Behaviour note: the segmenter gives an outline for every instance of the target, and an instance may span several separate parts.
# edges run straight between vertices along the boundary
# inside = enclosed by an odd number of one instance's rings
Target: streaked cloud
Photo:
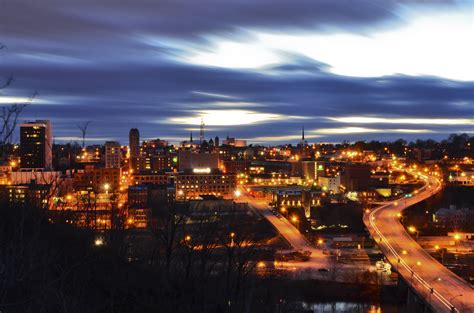
[[[168,119],[168,123],[173,123],[191,125],[200,125],[202,120],[206,125],[213,126],[221,126],[244,125],[273,122],[288,119],[297,119],[303,117],[293,116],[285,116],[280,114],[268,113],[246,110],[201,110],[194,112],[193,116],[183,117],[172,117]]]
[[[41,95],[22,114],[21,119],[50,118],[57,138],[70,139],[81,134],[75,124],[92,120],[87,136],[128,142],[128,128],[138,127],[143,138],[161,138],[173,142],[188,138],[190,128],[198,129],[203,117],[207,137],[231,135],[235,137],[268,139],[272,143],[298,142],[301,126],[322,132],[306,134],[330,142],[345,140],[381,140],[430,138],[443,139],[447,134],[470,129],[474,115],[474,86],[472,65],[472,5],[466,2],[409,2],[387,1],[382,5],[373,1],[360,1],[354,6],[341,1],[271,0],[243,0],[225,3],[218,0],[151,1],[147,0],[95,1],[68,0],[67,4],[52,0],[36,1],[8,1],[1,7],[3,42],[9,47],[0,51],[1,75],[15,77],[12,85],[0,91],[1,95],[20,98],[4,100],[0,105],[18,102],[37,90]],[[355,118],[351,120],[334,120],[329,118]]]
[[[340,127],[338,128],[326,128],[311,130],[312,133],[328,135],[341,135],[348,134],[369,133],[426,133],[430,133],[434,131],[426,129],[379,129],[375,128],[355,127]]]
[[[44,97],[37,95],[39,96],[31,97],[13,96],[1,95],[0,93],[0,106],[4,105],[19,104],[24,104],[43,105],[52,104],[52,102]],[[1,86],[1,82],[0,80],[0,84]]]
[[[474,119],[458,118],[393,118],[375,117],[353,116],[348,117],[333,117],[327,118],[333,121],[344,123],[363,124],[397,124],[404,125],[402,124],[425,125],[474,125]]]
[[[82,142],[83,138],[78,136],[54,136],[54,140],[57,141],[64,142],[68,142],[73,141]],[[97,143],[114,140],[113,138],[97,137],[86,137],[85,140],[86,142]]]
[[[229,95],[222,94],[209,92],[199,91],[192,91],[193,94],[195,94],[208,97],[215,98],[233,99],[237,98],[236,97]]]
[[[256,143],[277,142],[289,142],[300,141],[301,139],[301,135],[284,135],[280,136],[262,136],[258,137],[248,138],[246,139],[250,142]],[[304,136],[306,140],[311,139],[316,139],[321,137],[323,136],[318,135],[308,134]]]
[[[474,80],[474,64],[471,59],[474,54],[473,27],[473,12],[471,7],[465,10],[429,11],[423,10],[409,11],[400,7],[399,14],[407,17],[407,23],[390,29],[375,29],[368,34],[361,35],[349,31],[332,33],[292,32],[266,32],[256,29],[247,29],[245,38],[229,39],[223,37],[209,36],[206,40],[212,43],[200,49],[193,47],[183,56],[183,61],[205,66],[213,66],[240,69],[256,69],[263,70],[267,66],[287,63],[286,54],[298,54],[329,65],[330,71],[338,75],[364,77],[373,77],[398,74],[417,76],[422,75],[429,75],[464,81]]]

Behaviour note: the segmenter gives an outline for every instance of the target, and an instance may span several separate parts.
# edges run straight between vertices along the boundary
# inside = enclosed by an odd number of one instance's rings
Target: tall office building
[[[28,122],[20,125],[20,144],[21,164],[21,168],[26,169],[41,169],[52,170],[52,128],[50,120],[35,120],[37,121]]]
[[[115,141],[107,141],[105,144],[105,167],[108,168],[120,168],[121,166],[121,147],[119,143]]]
[[[139,130],[135,128],[131,128],[129,134],[129,147],[130,151],[129,168],[134,171],[137,171],[140,153],[140,137]]]

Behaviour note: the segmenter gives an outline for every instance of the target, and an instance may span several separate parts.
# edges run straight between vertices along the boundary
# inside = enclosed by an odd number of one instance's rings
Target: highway
[[[400,275],[416,290],[417,294],[424,298],[432,307],[434,312],[474,312],[474,291],[471,285],[446,268],[431,256],[413,239],[400,222],[399,214],[408,207],[424,200],[439,192],[442,188],[442,184],[437,177],[420,175],[426,184],[411,197],[385,203],[364,215],[364,223],[386,257],[394,268],[398,269]]]
[[[301,263],[299,267],[305,267],[317,269],[322,268],[328,268],[330,263],[328,255],[323,254],[321,249],[316,249],[298,229],[289,221],[285,218],[276,216],[272,211],[265,199],[254,198],[244,193],[243,192],[240,200],[247,202],[250,207],[256,211],[257,211],[271,223],[276,229],[288,242],[294,249],[301,252],[306,251],[311,252],[310,259],[308,262]]]

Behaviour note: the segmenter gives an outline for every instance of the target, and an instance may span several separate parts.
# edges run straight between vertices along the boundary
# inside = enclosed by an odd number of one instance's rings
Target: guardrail
[[[397,260],[397,269],[399,272],[399,266],[406,270],[410,276],[410,281],[417,280],[422,286],[428,290],[430,306],[432,306],[431,300],[431,296],[433,296],[439,300],[441,304],[442,304],[452,312],[459,312],[452,303],[436,290],[418,274],[416,273],[414,269],[407,264],[401,255],[397,252],[379,229],[375,222],[375,214],[380,210],[384,209],[388,206],[392,205],[396,200],[372,210],[369,215],[368,223],[380,238],[382,243],[384,244]],[[428,184],[427,184],[418,190],[417,198],[421,196],[420,200],[412,201],[401,210],[403,210],[412,205],[427,199],[441,190],[441,185],[437,186],[434,191],[424,191],[428,188]],[[423,175],[421,176],[425,181],[429,181],[429,177]]]

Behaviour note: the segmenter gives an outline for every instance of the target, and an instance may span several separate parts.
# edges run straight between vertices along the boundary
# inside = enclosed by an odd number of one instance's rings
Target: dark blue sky
[[[90,144],[116,138],[126,145],[129,127],[139,127],[143,138],[162,138],[175,142],[187,138],[191,129],[197,134],[201,117],[206,125],[206,137],[229,135],[261,143],[297,142],[303,124],[309,141],[326,141],[385,139],[445,138],[452,132],[473,132],[474,125],[474,2],[346,1],[270,1],[244,0],[240,1],[78,0],[57,1],[3,0],[0,4],[0,41],[8,47],[0,52],[0,73],[2,77],[14,76],[14,83],[0,93],[0,106],[20,100],[37,91],[41,94],[24,112],[22,119],[52,119],[56,141],[77,140],[80,134],[76,124],[91,120],[89,131]]]

